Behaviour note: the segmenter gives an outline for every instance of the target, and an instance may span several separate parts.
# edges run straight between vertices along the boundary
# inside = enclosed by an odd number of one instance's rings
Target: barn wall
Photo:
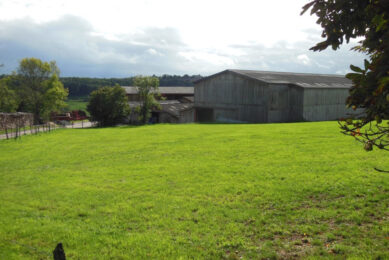
[[[351,109],[347,109],[345,104],[345,100],[349,95],[348,89],[309,89],[304,89],[303,112],[303,121],[318,121],[337,120],[342,117],[346,117],[348,113],[349,114],[353,112]]]
[[[193,123],[194,121],[194,109],[187,109],[189,110],[185,110],[180,112],[179,123]]]
[[[264,94],[267,98],[267,107],[268,111],[267,122],[273,123],[274,122],[286,122],[290,121],[289,115],[290,109],[290,89],[288,85],[284,84],[272,84],[267,87],[266,86]]]
[[[196,83],[195,90],[195,107],[203,113],[206,110],[201,110],[201,108],[207,108],[212,110],[212,116],[214,121],[229,122],[267,122],[267,100],[264,95],[265,88],[267,88],[267,84],[253,80],[247,79],[229,72],[225,72],[209,79]]]
[[[304,92],[303,88],[291,85],[289,89],[289,105],[290,103],[289,112],[289,121],[294,122],[299,122],[304,121],[303,118],[303,110],[304,100],[303,96]]]

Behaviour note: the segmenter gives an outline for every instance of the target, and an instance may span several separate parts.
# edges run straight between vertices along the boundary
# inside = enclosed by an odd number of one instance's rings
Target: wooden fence
[[[50,122],[45,124],[35,125],[33,124],[34,120],[33,114],[29,113],[18,112],[16,113],[0,113],[0,135],[4,134],[6,139],[13,138],[18,139],[21,135],[32,134],[36,134],[42,132],[50,131],[54,129],[58,128],[58,126]]]

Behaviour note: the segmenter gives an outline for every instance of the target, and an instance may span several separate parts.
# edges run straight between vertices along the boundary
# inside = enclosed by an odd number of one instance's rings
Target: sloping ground
[[[388,258],[389,234],[389,174],[377,172],[373,168],[389,169],[388,153],[379,151],[366,152],[352,138],[341,135],[335,122],[315,123],[247,125],[163,125],[98,129],[66,129],[39,136],[26,136],[19,140],[0,140],[0,259],[51,259],[54,246],[61,241],[69,259],[200,258],[243,258],[247,259],[264,258],[335,257]]]

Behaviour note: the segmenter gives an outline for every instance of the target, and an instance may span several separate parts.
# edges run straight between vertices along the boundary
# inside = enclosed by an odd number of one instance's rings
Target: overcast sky
[[[91,0],[0,0],[0,63],[5,64],[0,70],[0,74],[14,71],[21,58],[28,57],[36,57],[47,61],[56,60],[63,76],[110,77],[125,77],[134,75],[169,74],[196,74],[209,75],[228,68],[279,71],[343,74],[347,72],[350,64],[360,65],[364,57],[360,54],[350,51],[350,44],[337,51],[328,50],[316,53],[308,50],[320,39],[321,29],[315,22],[317,18],[309,15],[300,16],[301,8],[308,0],[182,0],[113,0],[107,1]]]

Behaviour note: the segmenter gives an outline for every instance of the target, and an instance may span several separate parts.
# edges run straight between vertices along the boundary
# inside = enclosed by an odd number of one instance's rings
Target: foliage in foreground
[[[317,23],[323,27],[322,37],[326,39],[310,49],[318,52],[330,46],[336,51],[345,39],[348,43],[352,38],[362,37],[360,44],[352,49],[364,53],[369,56],[369,61],[365,59],[364,68],[360,68],[353,65],[349,66],[353,72],[346,75],[354,83],[350,91],[350,95],[347,100],[347,105],[355,110],[359,108],[364,110],[359,116],[345,121],[341,126],[343,133],[353,136],[358,140],[364,143],[365,150],[370,151],[375,146],[381,149],[389,150],[389,125],[386,123],[382,123],[382,119],[389,119],[389,5],[389,1],[385,0],[376,0],[372,1],[362,0],[339,0],[335,1],[321,0],[314,0],[304,6],[302,14],[311,9],[311,15],[315,13],[318,17]]]
[[[100,126],[112,126],[124,122],[129,113],[129,107],[125,91],[122,87],[117,85],[114,87],[104,87],[94,91],[91,93],[89,103],[87,106],[87,109],[90,114],[92,121],[97,121]]]
[[[363,259],[388,258],[389,234],[389,174],[374,171],[372,167],[389,168],[386,154],[378,151],[365,152],[343,135],[339,135],[336,122],[250,125],[160,125],[134,127],[59,130],[39,136],[27,136],[18,141],[0,141],[0,259],[52,259],[52,250],[61,241],[69,259],[209,259],[232,258],[254,259],[275,258],[308,258]]]

